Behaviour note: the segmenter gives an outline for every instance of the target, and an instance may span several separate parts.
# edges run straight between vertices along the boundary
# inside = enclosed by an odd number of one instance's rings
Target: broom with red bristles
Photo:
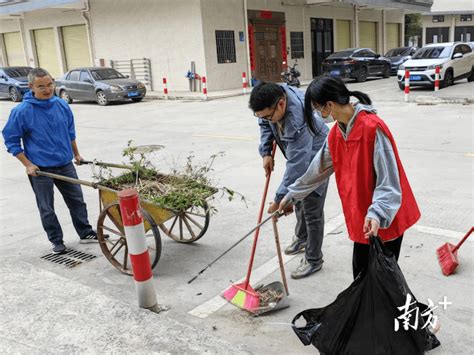
[[[243,283],[231,285],[222,295],[226,300],[240,308],[250,311],[257,309],[260,305],[260,296],[250,285],[250,280],[256,248],[260,230],[258,227],[255,231],[252,249],[249,263],[246,277]],[[259,212],[257,224],[261,223],[263,216],[264,208],[271,175],[271,171],[266,178],[263,196]],[[272,160],[274,159],[276,148],[276,144],[274,141],[272,152]]]
[[[457,251],[474,230],[474,227],[471,228],[466,234],[463,238],[456,246],[450,243],[446,243],[440,247],[436,250],[438,258],[439,263],[442,271],[445,276],[451,275],[455,270],[459,264],[457,257]]]

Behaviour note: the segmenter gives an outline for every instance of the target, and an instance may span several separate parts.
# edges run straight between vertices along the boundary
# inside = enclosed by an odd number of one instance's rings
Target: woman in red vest
[[[394,139],[389,129],[371,106],[371,101],[367,94],[357,91],[349,91],[341,79],[330,76],[322,76],[312,81],[306,92],[306,123],[312,132],[317,132],[312,117],[314,110],[327,122],[337,121],[330,132],[324,145],[315,157],[304,175],[288,188],[289,192],[280,204],[280,210],[284,212],[286,203],[292,204],[304,198],[334,173],[350,239],[354,242],[353,257],[353,274],[355,278],[368,266],[369,243],[369,236],[379,236],[386,246],[398,259],[404,232],[420,218],[420,212],[401,163]],[[359,99],[357,103],[350,103],[350,96]]]

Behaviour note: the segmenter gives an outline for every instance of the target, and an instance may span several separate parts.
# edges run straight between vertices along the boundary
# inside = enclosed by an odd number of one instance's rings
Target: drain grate
[[[72,268],[81,264],[84,262],[91,261],[97,257],[94,255],[78,251],[71,249],[67,249],[65,254],[53,254],[51,253],[41,257],[44,260],[52,263],[66,266],[68,268]]]

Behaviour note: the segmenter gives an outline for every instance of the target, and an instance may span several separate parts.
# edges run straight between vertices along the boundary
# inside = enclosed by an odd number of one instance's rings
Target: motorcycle
[[[300,80],[297,78],[302,75],[301,74],[296,68],[297,64],[297,60],[295,60],[295,62],[292,67],[288,66],[286,71],[281,73],[281,77],[283,82],[290,86],[294,86],[298,88],[300,87]],[[283,61],[283,65],[287,64]]]

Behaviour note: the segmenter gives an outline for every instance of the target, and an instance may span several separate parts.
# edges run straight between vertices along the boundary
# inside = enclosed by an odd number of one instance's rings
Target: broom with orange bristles
[[[455,246],[450,243],[446,243],[440,247],[436,250],[438,258],[439,263],[442,271],[445,276],[448,276],[453,273],[459,264],[457,258],[457,251],[474,230],[474,227],[471,228],[466,234],[460,242]]]
[[[256,248],[260,230],[258,227],[255,231],[252,249],[246,277],[244,283],[235,284],[231,285],[222,295],[226,300],[240,308],[250,311],[257,309],[260,305],[260,296],[250,285],[250,280]],[[259,212],[257,224],[261,223],[263,217],[263,213],[270,180],[271,171],[266,178],[263,196]],[[272,152],[272,160],[274,159],[276,148],[276,144],[274,141]]]

